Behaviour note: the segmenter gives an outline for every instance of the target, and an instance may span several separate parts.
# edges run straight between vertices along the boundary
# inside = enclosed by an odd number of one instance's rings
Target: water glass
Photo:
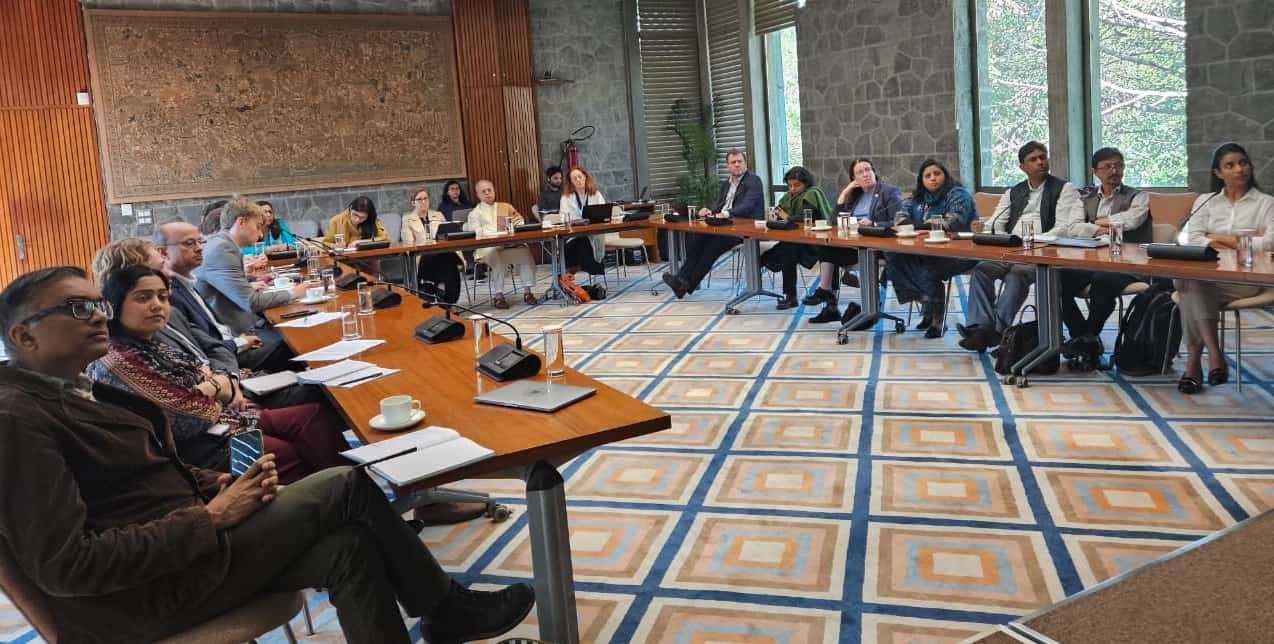
[[[254,251],[253,254],[255,255],[265,257],[265,252],[266,246],[264,242],[256,242],[253,247]]]
[[[369,316],[374,314],[374,306],[372,296],[372,285],[367,283],[360,283],[357,287],[358,315],[362,316]]]
[[[1022,222],[1022,241],[1024,250],[1034,250],[1034,222]]]
[[[563,376],[565,372],[565,364],[563,340],[563,327],[559,325],[543,327],[544,339],[545,370],[548,379]]]
[[[802,210],[803,217],[803,221],[804,227],[807,231],[811,231],[813,226],[813,212],[811,208],[806,208]]]
[[[490,320],[478,315],[470,315],[469,319],[471,323],[474,342],[474,349],[475,355],[480,355],[490,349],[492,341],[490,324]]]
[[[848,231],[851,236],[857,236],[859,233],[859,227],[860,223],[857,217],[852,214],[848,215]]]
[[[345,248],[346,244],[346,239],[344,233],[336,233],[334,236],[334,240],[332,245],[334,248],[341,249]]]
[[[306,258],[306,272],[307,280],[321,280],[321,271],[322,259],[318,256],[311,256]]]
[[[325,268],[320,271],[325,295],[332,295],[336,293],[335,273],[333,268]]]
[[[1252,267],[1254,263],[1253,245],[1253,241],[1256,231],[1252,229],[1240,229],[1236,231],[1237,238],[1236,261],[1239,266],[1246,267]]]
[[[1120,222],[1112,222],[1110,228],[1110,237],[1109,241],[1110,255],[1114,259],[1122,256],[1122,248],[1124,236],[1124,225]]]
[[[342,340],[356,340],[361,338],[358,313],[356,306],[351,304],[341,305],[340,313],[342,314]]]

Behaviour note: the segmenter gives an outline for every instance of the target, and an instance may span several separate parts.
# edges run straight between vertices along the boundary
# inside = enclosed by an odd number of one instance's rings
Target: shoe
[[[662,276],[662,280],[672,289],[677,299],[683,299],[687,293],[687,289],[682,284],[680,279],[673,275],[665,271]]]
[[[968,335],[959,342],[959,346],[967,350],[981,353],[992,347],[1000,345],[1000,335],[992,331],[979,328],[970,327],[966,327]]]
[[[797,300],[795,294],[786,294],[783,298],[779,299],[776,305],[776,310],[786,310],[797,307],[799,305]]]
[[[943,334],[940,324],[936,326],[930,326],[925,329],[924,337],[928,339],[933,339],[940,338]]]
[[[824,306],[821,312],[807,321],[811,324],[818,324],[839,321],[841,317],[839,309],[834,303],[829,303]]]
[[[480,502],[445,502],[441,503],[435,503],[415,508],[408,523],[414,527],[419,526],[416,530],[418,532],[425,527],[443,525],[449,525],[469,521],[483,516],[486,512],[488,504]]]
[[[842,284],[854,288],[859,288],[860,283],[857,274],[846,269],[842,272],[841,279]]]
[[[856,302],[848,302],[844,313],[841,317],[842,323],[847,322],[861,313],[861,305]]]
[[[830,302],[834,297],[832,292],[818,287],[814,292],[806,296],[802,299],[801,303],[807,306],[813,306],[825,303]]]
[[[535,295],[529,291],[525,291],[523,299],[525,304],[533,306],[539,304],[539,302]]]
[[[944,331],[944,325],[946,313],[945,308],[945,302],[935,302],[927,305],[928,311],[928,324],[925,330],[925,337],[929,339],[937,338],[942,336]]]
[[[422,627],[423,638],[432,644],[454,644],[497,637],[519,625],[529,613],[535,602],[534,589],[527,583],[514,584],[498,591],[473,591],[452,580],[451,590],[438,604],[430,616],[428,624]]]
[[[1199,377],[1184,375],[1178,380],[1177,387],[1180,392],[1186,394],[1196,394],[1204,389]]]
[[[497,295],[493,300],[492,304],[494,308],[499,309],[509,309],[510,306],[506,299],[503,295]]]
[[[956,327],[958,333],[962,339],[966,339],[970,338],[978,327],[980,326],[976,324],[967,326],[957,322]]]
[[[1208,372],[1207,379],[1207,383],[1211,386],[1215,386],[1227,383],[1228,381],[1228,366],[1229,365],[1213,369]]]

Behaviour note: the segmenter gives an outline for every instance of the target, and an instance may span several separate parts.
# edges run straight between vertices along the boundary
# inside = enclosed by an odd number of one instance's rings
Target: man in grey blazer
[[[304,294],[306,286],[300,283],[285,291],[268,291],[255,289],[246,275],[240,247],[253,244],[262,239],[264,218],[260,208],[246,198],[238,197],[223,206],[221,217],[222,230],[208,237],[203,254],[203,265],[197,273],[196,288],[217,318],[229,326],[235,334],[249,333],[261,320],[259,314],[265,310],[290,303]]]

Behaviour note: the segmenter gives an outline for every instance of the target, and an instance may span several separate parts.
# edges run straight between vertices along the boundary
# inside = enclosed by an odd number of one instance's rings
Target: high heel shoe
[[[1212,386],[1222,385],[1228,382],[1229,370],[1228,365],[1212,369],[1208,372],[1207,379],[1207,383]]]
[[[1180,392],[1186,394],[1195,394],[1200,392],[1203,388],[1201,381],[1198,377],[1187,375],[1182,375],[1177,384],[1177,387]]]

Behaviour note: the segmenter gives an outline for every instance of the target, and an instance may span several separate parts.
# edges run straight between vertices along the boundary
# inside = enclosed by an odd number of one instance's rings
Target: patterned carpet
[[[729,263],[719,265],[710,287],[678,302],[663,287],[653,296],[643,267],[630,268],[627,281],[610,274],[611,299],[583,306],[515,306],[512,313],[524,334],[551,323],[565,323],[568,356],[574,367],[674,414],[671,430],[594,450],[565,465],[581,634],[586,642],[956,642],[1146,562],[1274,504],[1274,316],[1259,311],[1244,318],[1245,388],[1241,397],[1232,383],[1189,398],[1177,394],[1172,376],[1129,380],[1110,372],[1039,377],[1028,390],[1001,386],[988,358],[961,351],[953,331],[967,292],[963,282],[946,338],[926,341],[919,333],[854,333],[847,347],[836,345],[833,325],[808,326],[809,309],[776,313],[771,301],[752,300],[738,317],[721,313],[733,290]],[[507,523],[478,522],[427,530],[424,539],[447,569],[480,588],[530,578],[531,560],[520,482],[490,480],[461,486],[490,492],[515,510]],[[309,597],[320,634],[308,641],[342,641],[335,615],[322,593]],[[37,639],[13,608],[0,602],[0,640],[26,642]],[[512,635],[536,636],[535,614]],[[283,642],[278,631],[264,641]]]

